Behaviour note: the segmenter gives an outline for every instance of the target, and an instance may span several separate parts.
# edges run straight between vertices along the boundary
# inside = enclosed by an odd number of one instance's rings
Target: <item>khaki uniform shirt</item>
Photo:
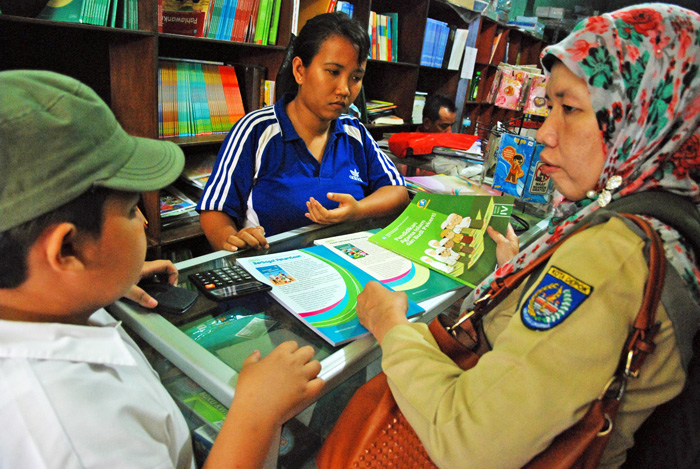
[[[614,218],[570,237],[552,256],[540,276],[522,297],[522,285],[484,319],[485,332],[492,347],[471,370],[463,371],[441,352],[425,324],[400,325],[391,329],[384,338],[382,365],[398,404],[422,440],[435,463],[442,468],[519,468],[550,444],[553,438],[580,419],[614,373],[626,338],[640,306],[648,268],[642,252],[644,242],[619,219]],[[629,380],[612,436],[600,467],[616,467],[624,461],[626,449],[633,444],[633,433],[656,406],[676,396],[683,387],[685,377],[671,322],[661,305],[655,318],[662,323],[655,340],[658,348],[646,360],[637,379]],[[568,317],[549,330],[534,330],[524,326],[520,311],[552,265],[591,287],[592,291]]]

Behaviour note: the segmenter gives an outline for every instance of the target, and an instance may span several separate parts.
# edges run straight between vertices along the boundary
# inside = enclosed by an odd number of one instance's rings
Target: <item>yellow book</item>
[[[331,0],[302,0],[300,4],[299,11],[298,30],[300,31],[308,20],[316,16],[327,12]]]

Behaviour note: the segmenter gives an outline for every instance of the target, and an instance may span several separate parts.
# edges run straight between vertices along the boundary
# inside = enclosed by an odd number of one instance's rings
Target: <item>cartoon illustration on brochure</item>
[[[425,251],[428,257],[421,257],[424,262],[430,264],[446,273],[458,276],[463,274],[465,268],[470,269],[479,259],[484,251],[484,237],[492,216],[494,206],[492,197],[484,214],[479,210],[474,219],[468,216],[462,216],[456,213],[450,213],[441,225],[440,240],[431,239],[428,243],[429,247]]]

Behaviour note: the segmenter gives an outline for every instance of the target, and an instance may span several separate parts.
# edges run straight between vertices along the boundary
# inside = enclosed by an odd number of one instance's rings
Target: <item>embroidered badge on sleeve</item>
[[[590,285],[584,283],[556,267],[552,266],[547,272],[524,305],[521,312],[522,321],[528,328],[536,330],[548,330],[563,322],[591,293],[593,289]]]

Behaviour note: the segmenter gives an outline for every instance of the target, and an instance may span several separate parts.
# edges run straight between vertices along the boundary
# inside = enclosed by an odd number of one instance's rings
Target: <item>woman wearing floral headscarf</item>
[[[544,50],[542,63],[551,75],[546,89],[551,112],[536,137],[545,147],[540,156],[559,194],[549,231],[524,252],[507,256],[508,239],[499,243],[499,268],[466,300],[467,306],[480,297],[491,280],[522,269],[560,240],[565,240],[541,271],[524,283],[482,320],[490,348],[473,369],[462,371],[438,349],[426,325],[407,323],[405,296],[369,283],[357,302],[360,319],[382,345],[384,369],[396,401],[436,464],[442,467],[521,467],[550,444],[553,438],[579,420],[616,370],[621,349],[640,306],[648,270],[643,251],[645,242],[619,217],[606,218],[574,235],[577,222],[617,199],[644,191],[665,191],[687,198],[696,211],[700,203],[700,15],[681,8],[663,4],[644,4],[584,20],[565,40]],[[619,467],[633,443],[633,433],[658,405],[675,397],[683,388],[690,341],[700,321],[687,311],[676,311],[664,295],[655,316],[661,327],[655,338],[656,350],[646,359],[638,379],[629,381],[611,438],[601,461],[601,467]],[[669,265],[673,267],[688,305],[698,305],[700,270],[696,259],[676,230],[646,216],[663,238]],[[564,298],[550,315],[534,311],[527,304],[548,295]],[[675,322],[685,326],[674,330]]]

